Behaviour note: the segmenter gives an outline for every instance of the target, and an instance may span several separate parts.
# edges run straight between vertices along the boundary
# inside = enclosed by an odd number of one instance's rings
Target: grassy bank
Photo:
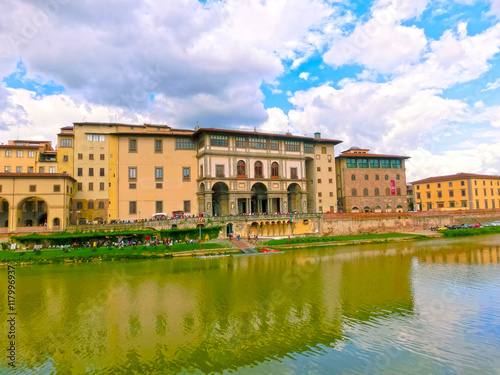
[[[328,242],[340,242],[362,240],[381,240],[385,239],[406,237],[423,238],[428,238],[425,236],[415,234],[393,233],[385,233],[383,234],[368,234],[358,235],[336,236],[313,237],[299,238],[284,239],[272,240],[265,242],[264,245],[270,246],[274,246],[291,244],[310,244]]]
[[[153,246],[132,246],[120,248],[114,247],[108,248],[104,247],[96,248],[80,248],[64,250],[52,250],[30,251],[15,252],[11,251],[0,251],[0,263],[17,264],[23,263],[38,264],[51,264],[71,262],[94,261],[108,261],[128,259],[147,259],[167,257],[176,252],[198,250],[200,244],[179,244],[170,246],[163,245]],[[202,249],[206,250],[224,247],[224,245],[217,243],[202,243]]]
[[[442,232],[445,237],[460,237],[480,235],[500,233],[500,227],[481,227],[479,228],[456,229],[449,230],[451,229],[443,230]]]

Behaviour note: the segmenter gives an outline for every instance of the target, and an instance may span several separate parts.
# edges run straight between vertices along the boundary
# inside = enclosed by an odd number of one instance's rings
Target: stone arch
[[[1,197],[0,198],[0,227],[6,227],[8,228],[9,217],[9,213],[10,203],[8,199]]]
[[[205,192],[205,184],[203,183],[201,183],[199,187],[199,191],[201,192]]]
[[[351,208],[351,212],[354,213],[359,213],[359,208],[356,206],[355,206]]]
[[[370,213],[371,211],[370,207],[366,206],[363,208],[363,212],[366,213]]]
[[[54,218],[53,221],[53,227],[60,227],[60,219],[58,218]]]
[[[376,206],[374,209],[375,214],[376,213],[378,213],[382,212],[382,210],[380,206]]]
[[[268,196],[267,191],[267,187],[262,183],[255,183],[250,190],[252,191],[251,198],[251,213],[268,213],[267,200]]]
[[[254,164],[254,178],[263,178],[263,163],[260,161],[256,161]]]
[[[396,212],[401,213],[399,212],[403,212],[403,207],[401,205],[397,205],[396,210]]]
[[[288,196],[289,208],[289,212],[294,212],[296,211],[301,212],[301,188],[297,183],[293,183],[288,186]]]
[[[33,226],[43,226],[47,225],[47,216],[49,208],[47,202],[42,198],[38,196],[30,196],[21,200],[17,205],[17,213],[16,218],[18,227]]]
[[[240,159],[237,163],[237,177],[242,178],[246,177],[246,165],[245,161],[241,160]]]
[[[213,191],[212,196],[212,213],[214,216],[229,215],[229,188],[227,184],[223,182],[218,182],[213,185],[212,190]]]

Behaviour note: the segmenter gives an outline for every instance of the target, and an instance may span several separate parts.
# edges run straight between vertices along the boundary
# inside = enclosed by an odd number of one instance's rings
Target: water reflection
[[[242,373],[302,373],[314,370],[319,373],[351,372],[398,373],[419,369],[425,372],[476,371],[488,372],[494,365],[494,351],[500,349],[499,335],[489,335],[486,326],[500,330],[499,316],[489,312],[500,307],[498,294],[499,246],[493,244],[500,236],[490,236],[480,240],[425,241],[412,243],[367,245],[357,247],[312,249],[262,257],[227,258],[207,260],[185,259],[75,265],[38,266],[18,268],[18,373],[55,369],[56,373],[166,373],[192,372],[205,373],[231,371]],[[0,311],[6,317],[6,300],[2,295]],[[6,289],[3,269],[0,287]],[[483,300],[490,291],[488,302]]]

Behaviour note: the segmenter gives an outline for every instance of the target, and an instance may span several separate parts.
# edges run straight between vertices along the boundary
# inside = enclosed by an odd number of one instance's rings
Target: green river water
[[[9,343],[8,277],[6,268],[0,269],[0,346],[2,350],[0,374],[204,374],[208,373],[275,374],[500,374],[500,234],[472,238],[435,240],[342,247],[319,247],[268,255],[204,260],[193,258],[16,267],[15,272],[15,342],[15,369],[8,365]]]

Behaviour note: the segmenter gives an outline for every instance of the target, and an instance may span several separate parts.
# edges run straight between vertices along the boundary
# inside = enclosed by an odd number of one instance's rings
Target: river
[[[446,239],[340,247],[319,247],[262,256],[212,259],[168,259],[17,267],[15,271],[16,298],[15,303],[15,369],[8,366],[8,335],[7,268],[0,269],[0,314],[2,318],[0,337],[2,352],[0,372],[11,374],[204,374],[208,373],[269,374],[401,374],[409,373],[456,374],[499,374],[500,363],[500,234],[458,239]]]

